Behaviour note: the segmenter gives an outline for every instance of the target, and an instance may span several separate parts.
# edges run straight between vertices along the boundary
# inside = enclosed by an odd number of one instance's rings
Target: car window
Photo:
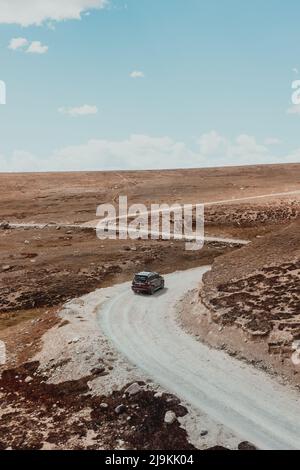
[[[137,282],[145,282],[149,279],[148,278],[147,276],[137,275],[136,275],[134,279]]]

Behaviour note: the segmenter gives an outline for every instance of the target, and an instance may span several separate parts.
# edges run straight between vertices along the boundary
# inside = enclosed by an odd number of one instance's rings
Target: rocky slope
[[[283,360],[290,360],[297,345],[296,341],[300,340],[300,217],[295,222],[255,241],[251,244],[227,256],[223,256],[215,260],[211,271],[204,276],[204,284],[200,292],[201,299],[210,310],[212,320],[221,326],[236,326],[242,329],[249,339],[263,339],[267,341],[269,352],[277,355]]]

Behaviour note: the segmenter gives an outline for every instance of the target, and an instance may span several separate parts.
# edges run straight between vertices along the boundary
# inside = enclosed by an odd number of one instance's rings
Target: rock
[[[0,227],[0,229],[4,230],[8,230],[10,228],[10,224],[6,221],[2,221],[4,222],[1,222]]]
[[[141,386],[137,383],[133,383],[125,390],[125,394],[128,394],[129,396],[133,396],[137,394],[141,391],[143,390]]]
[[[154,395],[155,398],[161,398],[163,396],[163,392],[156,392]]]
[[[119,415],[120,414],[124,413],[126,410],[126,406],[123,404],[121,404],[117,406],[114,411],[115,411],[115,413]]]
[[[101,407],[99,408],[106,409],[110,406],[108,404],[103,402],[103,404],[102,402],[99,406]]]
[[[2,266],[2,271],[5,272],[10,270],[11,268],[11,266],[9,265],[6,265]]]
[[[91,371],[92,374],[96,376],[104,373],[105,371],[105,367],[96,367],[98,368],[93,368]]]
[[[203,437],[207,435],[208,434],[208,430],[204,429],[200,431],[200,436]]]
[[[248,441],[245,441],[241,442],[238,446],[238,450],[257,450],[255,446],[249,442]]]
[[[27,376],[24,381],[25,383],[29,383],[34,379],[32,377],[28,376]]]
[[[292,350],[297,351],[299,348],[300,350],[300,340],[295,340],[292,344]]]
[[[30,243],[29,240],[25,240],[24,243],[25,244],[29,244]]]
[[[167,411],[164,418],[164,422],[167,424],[173,424],[176,420],[177,419],[176,414],[172,411]]]
[[[73,339],[68,342],[68,344],[72,344],[73,343],[74,344],[79,342],[80,341],[80,337],[74,337]]]
[[[119,440],[118,438],[117,443],[119,447],[123,447],[125,445],[125,441],[121,440],[120,438]]]

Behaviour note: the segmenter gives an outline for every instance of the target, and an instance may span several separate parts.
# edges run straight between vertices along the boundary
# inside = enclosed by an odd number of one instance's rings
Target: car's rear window
[[[136,275],[134,279],[134,281],[139,282],[144,282],[148,281],[148,277],[147,276],[137,275]]]

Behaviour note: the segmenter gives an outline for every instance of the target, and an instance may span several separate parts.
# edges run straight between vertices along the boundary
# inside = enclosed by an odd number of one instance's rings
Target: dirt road
[[[166,290],[151,297],[145,296],[136,296],[132,294],[128,283],[122,284],[110,290],[108,298],[99,311],[99,322],[101,327],[117,348],[123,354],[133,363],[144,371],[156,382],[229,428],[242,438],[251,442],[263,449],[300,449],[300,424],[298,419],[300,411],[300,397],[297,392],[281,384],[264,373],[219,351],[211,349],[197,341],[182,330],[176,322],[176,303],[180,301],[185,292],[198,286],[202,275],[209,268],[198,268],[186,271],[174,273],[166,276]]]

